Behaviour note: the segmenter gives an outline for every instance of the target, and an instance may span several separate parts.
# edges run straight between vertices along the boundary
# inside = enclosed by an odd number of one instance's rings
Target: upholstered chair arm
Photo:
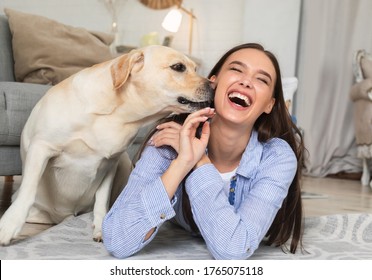
[[[360,82],[353,85],[350,91],[350,96],[353,102],[354,101],[361,99],[372,101],[372,79],[365,79]]]

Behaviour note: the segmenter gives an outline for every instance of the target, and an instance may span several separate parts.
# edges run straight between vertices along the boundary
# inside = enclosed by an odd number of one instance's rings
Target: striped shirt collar
[[[259,166],[263,151],[263,145],[262,143],[258,141],[258,132],[255,130],[253,130],[248,144],[244,152],[243,153],[241,161],[237,170],[237,174],[244,177],[249,178],[254,177],[254,175],[257,171],[258,166]],[[249,166],[249,168],[246,167]]]

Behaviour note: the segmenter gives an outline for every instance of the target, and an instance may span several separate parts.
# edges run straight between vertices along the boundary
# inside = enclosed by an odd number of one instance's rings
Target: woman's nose
[[[240,85],[245,86],[243,87],[251,88],[252,86],[252,84],[250,80],[246,79],[241,81],[240,80]]]

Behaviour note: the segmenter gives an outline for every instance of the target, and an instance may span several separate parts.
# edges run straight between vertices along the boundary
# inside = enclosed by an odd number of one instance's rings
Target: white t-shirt
[[[229,194],[230,186],[230,181],[233,176],[236,175],[237,168],[232,171],[224,173],[219,173],[223,180],[225,184],[225,188],[224,189],[227,195]]]

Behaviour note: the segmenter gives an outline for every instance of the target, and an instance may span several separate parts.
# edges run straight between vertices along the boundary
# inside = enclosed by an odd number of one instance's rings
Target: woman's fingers
[[[167,128],[179,129],[178,130],[182,127],[182,125],[173,121],[169,122],[167,122],[160,124],[156,127],[159,131],[160,130]]]
[[[201,133],[200,140],[202,142],[207,146],[210,134],[210,124],[209,122],[205,122],[203,125]]]
[[[215,110],[212,108],[205,108],[192,113],[186,118],[186,119],[183,125],[175,122],[169,122],[163,123],[157,126],[158,131],[153,135],[150,141],[150,144],[158,147],[166,145],[173,147],[177,153],[180,153],[180,147],[182,146],[183,153],[187,153],[184,156],[192,158],[194,157],[194,153],[199,154],[199,150],[206,149],[202,147],[207,146],[210,131],[209,127],[209,123],[205,122],[210,118],[212,118],[215,114]],[[200,140],[196,137],[196,131],[201,123],[204,123],[202,128],[202,132]]]
[[[171,146],[178,152],[179,148],[179,133],[182,126],[180,124],[173,122],[166,122],[168,123],[164,123],[157,126],[158,131],[151,137],[150,144],[154,145],[154,146],[158,147],[166,145]]]
[[[164,146],[165,145],[173,147],[178,153],[179,147],[179,133],[165,133],[162,131],[158,131],[160,132],[155,133],[151,140],[151,144],[155,146],[156,147]]]
[[[199,124],[204,122],[211,118],[215,115],[215,111],[214,108],[210,108],[208,107],[203,109],[202,109],[192,113],[187,117],[183,126],[183,129],[190,131],[190,129],[195,130],[199,125]]]
[[[190,114],[186,119],[191,118],[195,116],[205,116],[209,118],[214,116],[215,112],[215,109],[213,108],[208,107],[204,108],[200,110],[194,112]]]
[[[210,131],[208,122],[205,121],[214,116],[214,109],[209,108],[205,108],[191,114],[187,117],[183,126],[180,133],[180,146],[179,157],[185,164],[194,166],[200,159],[204,153],[208,143]],[[200,124],[203,123],[202,134],[200,140],[196,135],[196,131]]]

